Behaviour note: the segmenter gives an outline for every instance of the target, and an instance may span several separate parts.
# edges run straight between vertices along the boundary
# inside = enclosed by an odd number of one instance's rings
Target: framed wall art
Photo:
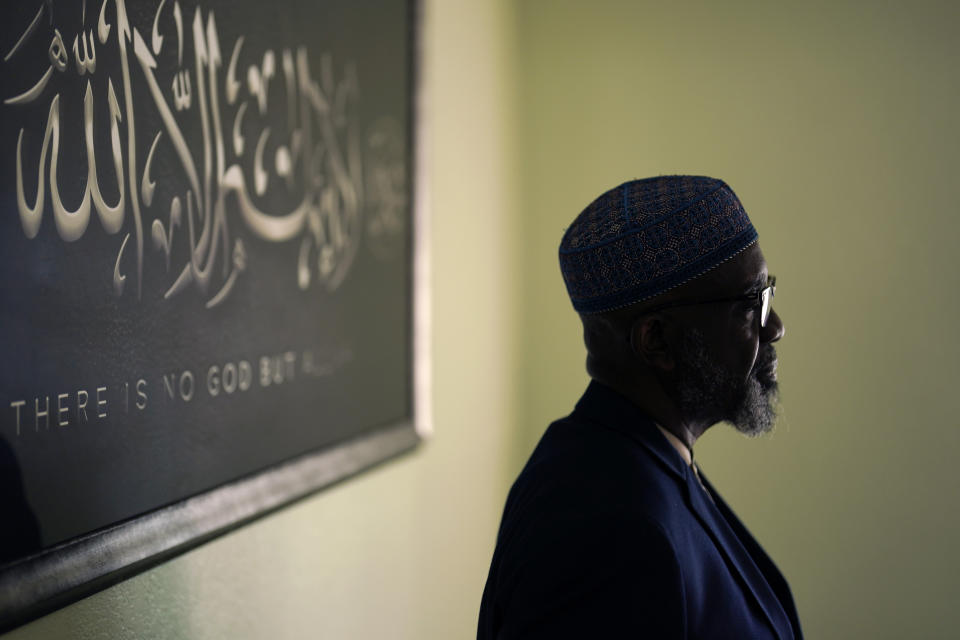
[[[4,6],[0,146],[0,521],[0,628],[5,630],[97,590],[414,446],[429,427],[424,327],[426,260],[416,138],[418,6],[408,0],[286,0],[268,3],[249,0],[37,0]]]

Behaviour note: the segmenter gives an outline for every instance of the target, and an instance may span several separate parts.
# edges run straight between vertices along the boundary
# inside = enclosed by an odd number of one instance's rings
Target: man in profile
[[[560,267],[570,298],[583,323],[590,383],[572,414],[551,424],[512,488],[505,509],[481,607],[478,634],[480,640],[524,638],[658,638],[801,639],[801,631],[789,587],[777,568],[693,462],[693,443],[711,426],[725,420],[750,436],[771,430],[775,416],[777,358],[773,344],[784,335],[783,324],[771,305],[776,286],[757,243],[757,234],[734,192],[721,180],[694,176],[665,176],[628,182],[599,196],[569,226],[560,245]]]

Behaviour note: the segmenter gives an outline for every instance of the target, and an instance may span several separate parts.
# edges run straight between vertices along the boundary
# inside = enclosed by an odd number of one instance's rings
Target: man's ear
[[[674,328],[667,317],[657,313],[639,317],[633,324],[631,329],[630,342],[633,353],[649,365],[655,368],[665,371],[672,371],[676,366],[673,347]]]

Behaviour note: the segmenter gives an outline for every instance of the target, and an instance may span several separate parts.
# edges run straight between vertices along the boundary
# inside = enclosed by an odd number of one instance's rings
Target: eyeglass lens
[[[775,285],[772,283],[761,292],[761,308],[760,325],[762,328],[766,326],[769,316],[772,304],[771,302],[775,291]]]

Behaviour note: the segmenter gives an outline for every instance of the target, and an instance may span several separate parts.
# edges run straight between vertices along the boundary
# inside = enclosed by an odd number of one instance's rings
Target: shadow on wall
[[[5,438],[0,437],[0,522],[4,522],[0,529],[0,565],[25,557],[41,549],[41,540],[39,524],[27,501],[24,491],[21,468],[12,448]]]

